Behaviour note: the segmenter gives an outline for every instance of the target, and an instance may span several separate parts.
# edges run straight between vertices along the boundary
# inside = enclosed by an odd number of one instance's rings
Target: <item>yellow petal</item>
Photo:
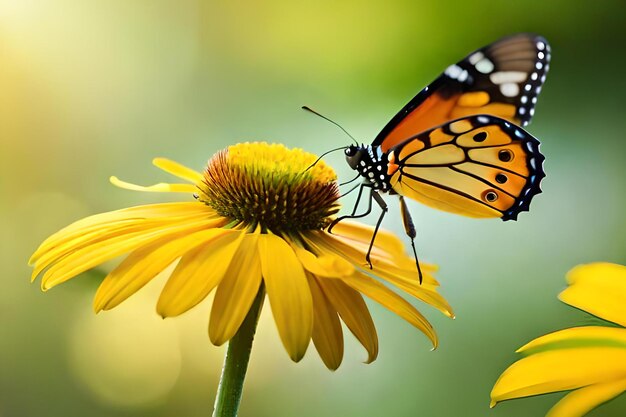
[[[353,222],[344,220],[336,224],[333,228],[333,235],[359,241],[363,244],[369,245],[373,235],[374,228],[357,222]],[[383,229],[379,229],[376,236],[375,244],[383,249],[387,252],[394,254],[397,253],[401,254],[405,252],[405,248],[401,240],[394,234]]]
[[[199,303],[219,284],[231,263],[244,235],[243,231],[219,235],[183,256],[167,282],[159,298],[157,305],[157,312],[164,317],[176,316],[185,312]]]
[[[575,267],[568,273],[567,278],[570,286],[558,296],[562,301],[575,307],[586,311],[604,319],[626,327],[626,266],[608,263],[593,263]]]
[[[368,352],[368,358],[366,363],[371,363],[377,358],[378,352],[378,341],[376,329],[366,304],[361,295],[340,280],[332,279],[321,279],[317,280],[324,294],[330,302],[348,328]]]
[[[164,158],[154,158],[152,162],[157,167],[168,173],[180,178],[184,179],[196,184],[202,181],[203,177],[200,173],[177,162]]]
[[[261,285],[261,267],[257,248],[259,235],[255,233],[245,235],[218,287],[213,302],[209,324],[209,335],[212,342],[216,345],[221,345],[232,338],[238,330],[249,311]]]
[[[436,286],[423,283],[421,285],[412,272],[408,273],[399,271],[391,272],[386,268],[379,267],[375,274],[416,298],[436,308],[442,312],[447,316],[453,318],[455,317],[452,308],[444,297],[435,290]],[[424,276],[428,275],[424,273]]]
[[[141,288],[174,261],[188,251],[205,242],[227,232],[221,229],[211,229],[189,234],[181,234],[161,239],[147,246],[141,247],[132,253],[106,277],[99,287],[94,300],[94,310],[97,312],[101,310],[108,310],[118,305]]]
[[[350,245],[334,236],[323,233],[312,233],[308,235],[307,243],[321,248],[331,253],[336,253],[346,258],[356,265],[361,265],[365,266],[365,255],[367,251],[367,247],[360,247],[354,243]],[[408,270],[403,270],[399,268],[395,260],[380,256],[373,250],[372,255],[373,274],[381,270],[393,271],[397,273],[403,271],[417,281],[418,277],[417,269],[413,261],[404,261],[404,266],[412,269]],[[420,263],[423,274],[423,285],[433,288],[438,284],[430,273],[437,268],[431,265]],[[363,268],[369,270],[369,267]]]
[[[572,392],[559,401],[549,412],[545,417],[581,417],[599,405],[612,399],[626,390],[626,377],[622,379],[600,383],[581,388]]]
[[[147,232],[141,231],[114,236],[109,239],[82,247],[66,255],[48,269],[42,277],[42,289],[46,290],[102,263],[166,236],[175,236],[179,233],[189,233],[207,228],[207,220],[202,220],[170,226],[164,226],[158,229]]]
[[[317,350],[325,365],[331,370],[336,370],[340,365],[342,361],[344,350],[343,337],[341,325],[337,312],[333,307],[320,288],[317,278],[310,274],[307,275],[308,280],[312,295],[314,310],[314,319],[312,339]]]
[[[387,308],[404,319],[424,333],[431,341],[435,349],[438,344],[437,336],[433,327],[422,314],[403,298],[378,281],[364,274],[356,274],[349,277],[341,277],[341,280],[351,287]]]
[[[492,406],[501,401],[516,398],[558,391],[575,389],[584,386],[622,378],[626,372],[626,349],[621,348],[595,347],[588,348],[574,348],[544,351],[524,358],[511,365],[500,377],[491,392]]]
[[[112,226],[116,226],[122,224],[135,222],[139,220],[156,219],[178,219],[182,220],[191,217],[197,216],[216,217],[216,213],[210,208],[202,203],[194,202],[178,202],[174,203],[168,203],[137,206],[95,215],[79,220],[69,225],[55,233],[45,240],[35,252],[29,261],[29,265],[33,263],[46,252],[58,245],[88,233]]]
[[[192,184],[179,184],[159,183],[149,186],[142,186],[123,181],[114,176],[110,176],[110,182],[114,185],[120,188],[129,190],[133,191],[152,192],[173,192],[194,193],[198,191],[197,187]]]
[[[279,237],[271,234],[264,234],[259,236],[259,252],[261,260],[262,272],[273,315],[282,341],[292,360],[298,361],[304,356],[312,334],[313,320],[313,309],[311,292],[302,266],[289,244]]]
[[[533,340],[516,351],[527,355],[535,352],[553,349],[559,349],[579,347],[579,348],[590,347],[621,347],[626,349],[626,329],[600,326],[587,326],[566,329],[548,334]]]
[[[291,245],[303,267],[308,271],[318,276],[331,277],[338,277],[353,274],[355,270],[354,266],[349,262],[333,254],[326,253],[321,255],[316,255],[309,251],[294,244]]]

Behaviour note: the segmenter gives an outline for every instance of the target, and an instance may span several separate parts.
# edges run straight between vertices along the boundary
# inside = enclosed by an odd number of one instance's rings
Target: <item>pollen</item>
[[[339,210],[338,198],[339,194],[335,171],[322,161],[317,161],[316,156],[299,149],[289,149],[282,145],[256,142],[233,145],[215,154],[209,161],[202,180],[198,185],[199,190],[198,199],[217,211],[220,215],[252,227],[260,227],[278,234],[294,234],[310,230],[321,230],[329,224],[333,215]]]

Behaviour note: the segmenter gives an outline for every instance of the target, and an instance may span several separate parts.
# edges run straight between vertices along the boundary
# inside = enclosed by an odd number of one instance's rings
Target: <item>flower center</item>
[[[338,197],[339,197],[335,171],[321,160],[312,166],[317,157],[300,149],[289,149],[281,144],[255,143],[236,144],[217,153],[209,160],[202,182],[198,184],[199,191],[199,200],[216,210],[222,216],[253,226],[258,225],[275,233],[296,232],[325,228],[331,221],[330,217],[339,210]]]

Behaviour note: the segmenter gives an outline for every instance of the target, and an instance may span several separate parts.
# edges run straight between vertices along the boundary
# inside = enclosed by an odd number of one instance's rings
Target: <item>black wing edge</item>
[[[540,151],[540,141],[522,128],[508,121],[501,118],[484,114],[469,117],[470,121],[474,127],[478,127],[495,124],[501,127],[513,138],[520,141],[524,147],[527,154],[526,161],[529,168],[529,176],[527,182],[516,199],[512,207],[503,212],[502,221],[517,220],[518,214],[524,211],[529,211],[531,200],[536,195],[542,193],[540,186],[541,181],[546,176],[543,165],[545,158]]]
[[[438,91],[443,94],[454,94],[455,90],[462,90],[462,86],[468,82],[472,81],[470,76],[464,83],[447,76],[444,71],[430,84],[424,88],[405,105],[385,126],[372,142],[372,146],[380,146],[389,133],[410,113],[424,102],[433,92]],[[551,50],[549,42],[543,36],[530,32],[523,32],[503,37],[489,44],[475,50],[469,53],[456,64],[467,70],[465,62],[473,55],[477,52],[482,52],[503,41],[518,37],[526,37],[533,40],[536,46],[541,42],[546,50],[546,63],[548,67],[544,67],[543,78],[539,77],[536,81],[528,82],[532,87],[536,97],[542,86],[545,80],[545,75],[549,68],[550,56]],[[520,118],[524,126],[529,123],[533,115],[530,110],[534,107],[534,103],[529,103],[528,112],[523,115],[519,113],[519,107],[516,111],[516,116]],[[445,89],[439,89],[445,86],[451,91]]]

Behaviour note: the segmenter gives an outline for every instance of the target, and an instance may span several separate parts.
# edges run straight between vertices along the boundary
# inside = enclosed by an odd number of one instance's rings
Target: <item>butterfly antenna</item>
[[[358,147],[358,142],[349,132],[336,122],[321,114],[313,110],[307,106],[302,106],[302,109],[314,114],[326,120],[340,128],[343,132],[353,140]]]
[[[339,147],[325,152],[321,155],[308,167],[302,172],[306,172],[307,171],[317,164],[323,157],[332,152],[334,152],[340,150],[346,149],[346,147],[344,145],[343,147]]]
[[[351,183],[355,181],[360,178],[361,174],[360,173],[352,179],[350,180],[339,184],[340,187]]]

